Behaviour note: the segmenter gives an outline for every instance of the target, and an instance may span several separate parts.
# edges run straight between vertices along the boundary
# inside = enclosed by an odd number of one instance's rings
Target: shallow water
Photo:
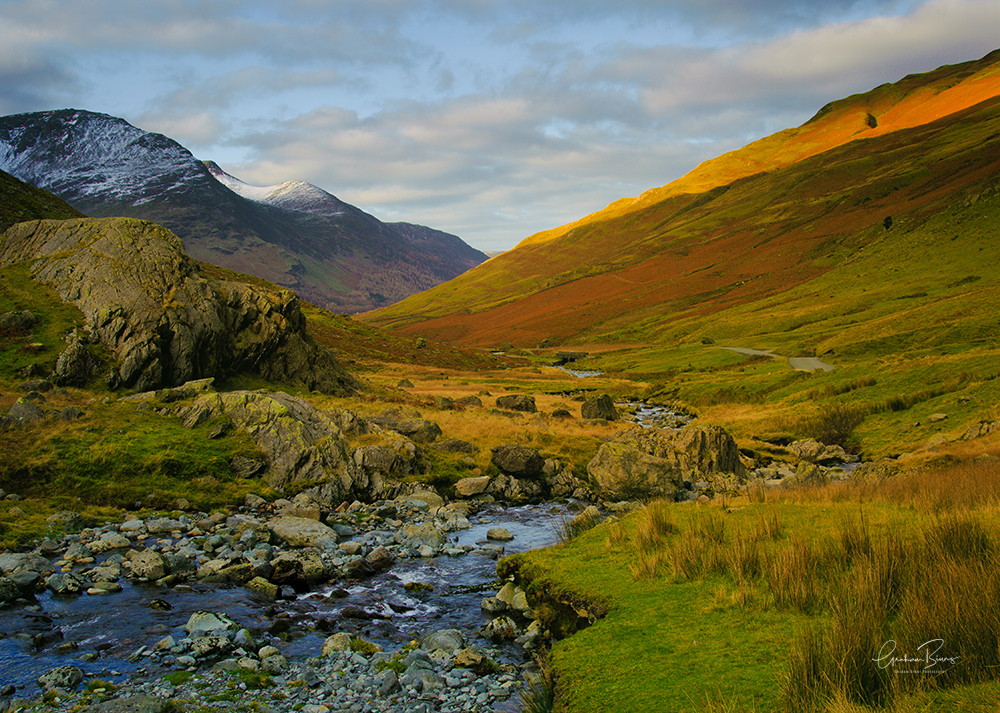
[[[432,629],[456,628],[470,633],[487,621],[480,609],[481,599],[495,592],[496,561],[472,552],[463,556],[400,560],[385,572],[362,582],[336,582],[293,599],[271,603],[255,599],[243,588],[192,583],[190,591],[132,584],[122,579],[123,592],[108,595],[57,597],[46,591],[33,606],[0,609],[0,686],[14,684],[27,695],[37,694],[36,678],[54,667],[70,664],[80,667],[89,676],[114,681],[143,667],[159,667],[146,659],[132,664],[126,659],[141,646],[150,646],[169,634],[177,641],[185,636],[183,627],[193,612],[204,610],[223,613],[253,632],[259,643],[273,643],[289,659],[317,656],[325,636],[344,630],[393,649]],[[492,504],[470,518],[474,528],[452,534],[452,541],[460,545],[485,541],[488,528],[505,527],[515,538],[505,545],[507,555],[555,543],[557,527],[567,508],[547,504],[507,508]],[[288,641],[267,633],[280,618],[292,625]],[[403,587],[409,581],[432,585],[432,590],[408,594]],[[153,599],[162,599],[173,607],[167,612],[149,608]],[[89,664],[80,660],[81,654],[100,651],[100,659]],[[63,642],[75,642],[77,650],[60,652],[56,647]],[[364,611],[375,618],[361,619],[344,615]],[[512,646],[507,655],[515,659],[521,652]],[[36,647],[33,637],[45,637]]]

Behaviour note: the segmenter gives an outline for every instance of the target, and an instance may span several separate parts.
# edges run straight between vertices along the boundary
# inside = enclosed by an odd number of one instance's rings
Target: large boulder
[[[438,423],[425,419],[411,419],[397,422],[393,429],[416,443],[432,443],[443,433]]]
[[[612,398],[609,395],[605,394],[583,402],[581,409],[581,416],[585,419],[601,419],[610,421],[619,420],[619,414]]]
[[[289,585],[298,590],[304,590],[321,583],[328,581],[333,574],[324,563],[318,550],[312,549],[304,549],[282,553],[271,562],[273,569],[270,579],[273,583],[280,585]]]
[[[29,311],[19,311],[17,312],[7,312],[0,314],[0,333],[25,333],[37,324],[39,320],[35,314]]]
[[[745,479],[746,471],[740,459],[737,444],[724,429],[714,426],[689,427],[678,431],[669,431],[636,427],[619,434],[615,441],[603,444],[588,466],[588,473],[602,496],[612,499],[642,499],[656,497],[673,497],[687,484],[719,478]]]
[[[491,461],[502,473],[518,478],[535,478],[542,474],[545,464],[545,458],[535,449],[517,444],[505,444],[492,448]]]
[[[321,546],[325,542],[337,542],[338,538],[337,533],[329,527],[313,519],[291,516],[282,516],[270,521],[270,528],[277,537],[288,545],[294,547],[312,547]]]
[[[357,468],[340,425],[353,421],[353,414],[321,411],[305,400],[282,393],[237,392],[201,394],[182,414],[188,426],[217,418],[227,418],[239,429],[243,430],[266,455],[269,467],[265,477],[269,486],[280,492],[294,483],[305,481],[314,484],[308,493],[322,502],[333,504],[353,496],[376,497],[393,488],[383,482],[382,473]]]
[[[644,499],[658,497],[673,498],[684,483],[680,473],[669,460],[645,453],[632,446],[619,443],[604,443],[588,465],[588,472],[602,495],[613,500]]]
[[[535,413],[537,410],[534,396],[519,394],[501,396],[496,398],[496,407],[502,409],[531,413]]]
[[[65,665],[50,670],[37,679],[37,684],[45,691],[56,689],[64,689],[70,691],[74,691],[84,679],[84,672],[78,667],[71,665]]]
[[[180,240],[168,230],[151,222],[125,218],[85,219],[19,222],[0,236],[0,266],[29,261],[33,279],[51,284],[62,299],[81,309],[92,337],[105,346],[118,361],[108,383],[141,391],[180,384],[193,379],[246,372],[328,393],[346,393],[357,389],[357,382],[340,369],[329,353],[319,349],[308,339],[298,297],[286,290],[217,279],[201,271],[197,263],[187,256]],[[61,379],[71,381],[83,378],[89,368],[80,343],[73,350]]]

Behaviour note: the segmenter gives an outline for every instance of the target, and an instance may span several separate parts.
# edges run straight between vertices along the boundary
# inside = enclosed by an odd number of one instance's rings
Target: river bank
[[[0,554],[0,571],[20,588],[18,599],[5,605],[0,632],[1,707],[12,710],[27,704],[65,710],[103,698],[143,696],[201,706],[262,704],[274,710],[392,710],[457,711],[490,710],[521,688],[522,670],[540,636],[531,611],[496,582],[495,563],[504,554],[552,544],[567,507],[552,504],[509,507],[484,499],[445,504],[430,491],[366,505],[355,502],[323,522],[281,512],[302,512],[304,502],[248,503],[232,515],[193,513],[112,523],[43,541],[34,552]],[[218,621],[203,625],[207,611]]]

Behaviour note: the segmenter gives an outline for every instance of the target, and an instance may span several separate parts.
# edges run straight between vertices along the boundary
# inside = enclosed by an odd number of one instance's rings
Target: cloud
[[[267,185],[294,179],[308,180],[381,217],[419,222],[457,233],[482,249],[510,246],[528,234],[574,220],[619,198],[670,182],[703,161],[777,130],[802,123],[826,102],[947,63],[976,58],[995,48],[1000,6],[993,0],[673,0],[355,0],[215,1],[173,0],[7,0],[0,5],[0,112],[55,108],[83,99],[86,107],[124,117],[142,128],[162,132],[252,184]]]

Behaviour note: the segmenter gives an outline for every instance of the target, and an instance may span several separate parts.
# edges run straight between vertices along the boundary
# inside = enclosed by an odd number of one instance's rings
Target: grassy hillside
[[[643,342],[665,345],[684,339],[708,318],[790,291],[828,273],[878,239],[895,241],[892,263],[920,260],[919,248],[940,237],[937,224],[929,224],[941,210],[951,210],[951,221],[966,220],[963,210],[988,192],[1000,164],[1000,118],[995,99],[1000,93],[996,53],[979,61],[940,69],[834,103],[801,127],[774,135],[703,165],[676,182],[635,199],[624,200],[568,226],[527,238],[516,248],[446,284],[363,318],[404,332],[485,347],[508,341],[516,345]],[[743,339],[763,331],[784,332],[780,314],[761,325],[762,306],[750,317],[725,317],[731,332]],[[880,290],[918,295],[889,271],[877,275]],[[853,294],[844,299],[835,294],[822,304],[831,313],[857,309]],[[966,244],[960,230],[950,248],[959,251],[990,249],[988,245]],[[977,222],[993,220],[980,207]],[[801,340],[800,349],[815,348],[815,341]],[[683,331],[673,324],[686,319]],[[957,273],[953,282],[970,276]]]

